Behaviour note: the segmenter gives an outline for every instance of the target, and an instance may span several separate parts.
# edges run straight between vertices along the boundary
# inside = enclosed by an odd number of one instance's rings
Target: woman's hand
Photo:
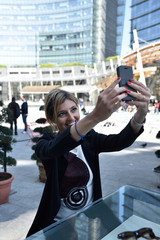
[[[142,123],[143,122],[148,111],[148,107],[150,96],[150,92],[148,88],[143,85],[143,84],[135,80],[131,82],[131,86],[137,91],[133,92],[129,91],[126,87],[117,87],[120,81],[120,78],[118,78],[107,88],[101,91],[99,96],[95,107],[92,112],[80,120],[77,124],[77,128],[80,135],[83,136],[100,122],[110,117],[112,113],[116,111],[119,107],[123,106],[123,104],[122,99],[126,97],[129,94],[136,98],[136,100],[128,103],[130,105],[136,105],[137,109],[137,113],[135,115],[135,119],[138,123]],[[79,139],[74,126],[72,126],[71,129],[71,134],[73,138],[77,141],[79,141]],[[134,126],[133,120],[132,122],[131,120],[131,125],[135,133],[139,132],[140,127]]]
[[[95,107],[92,113],[93,117],[97,123],[106,119],[110,117],[112,113],[116,111],[117,109],[123,105],[122,103],[122,99],[126,97],[126,95],[128,95],[126,87],[117,87],[120,81],[120,78],[119,78],[115,80],[109,87],[102,90],[99,96]]]
[[[125,91],[128,90],[124,87],[115,87],[119,84],[120,78],[118,78],[107,88],[101,91],[99,96],[95,107],[92,112],[87,115],[78,122],[76,126],[77,126],[77,130],[79,134],[79,135],[83,136],[87,133],[100,122],[110,117],[110,115],[114,112],[120,107],[122,106],[122,101],[120,101],[128,95],[129,94]],[[79,137],[75,129],[74,125],[70,127],[70,132],[73,138],[77,141],[79,141]]]
[[[151,97],[150,91],[145,85],[140,82],[136,80],[132,79],[132,80],[128,82],[128,85],[136,90],[136,92],[133,92],[129,90],[127,90],[127,93],[132,96],[136,98],[136,100],[132,101],[128,101],[127,103],[132,106],[135,105],[137,108],[137,112],[141,115],[146,115],[148,111],[148,108],[150,100],[150,95]]]
[[[135,123],[135,122],[139,124],[140,124],[144,123],[145,119],[146,114],[147,115],[149,103],[150,101],[150,95],[151,97],[150,91],[145,85],[140,82],[136,80],[132,79],[131,82],[128,82],[128,85],[136,90],[136,92],[135,92],[128,90],[127,89],[127,93],[136,98],[136,100],[132,101],[128,101],[127,103],[132,106],[135,105],[137,109],[137,111],[134,116],[134,120],[132,119],[131,123],[132,129],[133,127],[135,133],[136,133],[140,130],[141,126],[136,124]]]

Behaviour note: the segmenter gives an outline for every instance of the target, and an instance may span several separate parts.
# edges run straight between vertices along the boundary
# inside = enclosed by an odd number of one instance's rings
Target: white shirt
[[[87,193],[87,194],[82,191],[84,190],[80,191],[83,195],[84,193],[85,201],[85,205],[81,206],[83,207],[89,204],[93,201],[93,174],[87,162],[83,153],[81,145],[79,145],[74,149],[71,151],[70,151],[83,161],[86,165],[89,171],[89,180],[86,186],[85,190]],[[61,205],[59,211],[54,219],[57,220],[67,217],[72,214],[76,213],[77,209],[71,209],[65,204],[66,200],[67,199],[63,199],[65,198],[61,199]],[[79,209],[82,207],[78,208]]]

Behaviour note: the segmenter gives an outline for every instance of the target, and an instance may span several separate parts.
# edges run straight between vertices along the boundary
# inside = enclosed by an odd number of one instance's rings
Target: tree
[[[33,132],[38,133],[39,135],[32,138],[32,142],[35,143],[32,145],[32,149],[34,152],[31,156],[32,161],[33,160],[36,160],[37,165],[39,169],[39,178],[41,182],[46,182],[46,175],[45,170],[42,163],[40,158],[39,158],[35,152],[35,144],[36,144],[41,135],[45,134],[43,133],[48,133],[52,134],[52,136],[56,135],[57,134],[57,130],[56,128],[54,129],[47,123],[47,119],[45,118],[40,118],[35,121],[35,122],[41,126],[39,128],[39,126],[34,129]],[[44,106],[40,106],[39,110],[42,111],[44,111]]]
[[[8,107],[4,107],[3,101],[0,101],[0,165],[2,165],[4,172],[7,172],[7,166],[15,166],[16,164],[16,159],[10,156],[7,156],[7,153],[12,151],[12,144],[16,142],[16,140],[12,138],[13,133],[11,129],[5,126],[2,126],[3,123],[9,123],[11,118],[11,114],[12,114]]]

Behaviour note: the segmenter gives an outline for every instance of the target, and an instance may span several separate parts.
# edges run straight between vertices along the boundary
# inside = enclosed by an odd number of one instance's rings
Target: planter
[[[37,165],[39,169],[39,178],[40,182],[41,182],[45,183],[46,181],[46,174],[43,164],[41,162],[37,162]]]
[[[157,188],[160,188],[160,165],[156,167],[153,169],[153,171],[155,174],[157,178],[157,182],[158,182]]]
[[[2,204],[8,202],[8,200],[11,188],[11,184],[14,178],[12,175],[12,174],[4,172],[0,172],[0,204]]]
[[[156,156],[159,158],[160,158],[160,150],[156,150],[158,151],[155,151]]]

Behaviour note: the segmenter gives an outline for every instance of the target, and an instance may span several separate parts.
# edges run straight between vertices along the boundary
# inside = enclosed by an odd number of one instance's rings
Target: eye
[[[62,118],[67,114],[64,112],[59,112],[58,115],[58,117]]]
[[[73,107],[71,110],[72,114],[73,113],[77,111],[77,107]]]

